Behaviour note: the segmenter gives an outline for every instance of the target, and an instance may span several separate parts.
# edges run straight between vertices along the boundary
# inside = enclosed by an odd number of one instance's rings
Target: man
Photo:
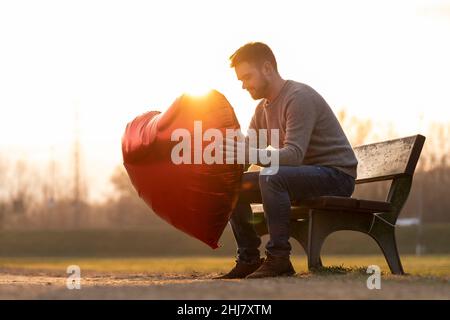
[[[236,265],[231,271],[217,279],[246,278],[256,278],[294,275],[295,271],[290,261],[291,246],[289,242],[289,229],[291,201],[300,201],[307,198],[319,196],[350,196],[354,191],[357,163],[355,155],[335,115],[325,100],[313,89],[307,85],[290,80],[284,80],[278,72],[276,60],[272,51],[266,44],[257,42],[245,44],[230,57],[231,65],[245,90],[256,100],[262,99],[257,106],[249,127],[254,130],[266,129],[269,143],[278,144],[279,148],[268,152],[276,153],[279,167],[275,174],[265,175],[255,172],[245,172],[239,201],[231,216],[230,223],[238,246]],[[259,249],[261,242],[251,223],[252,215],[250,203],[255,201],[254,197],[255,193],[262,201],[270,238],[265,247],[266,258],[261,260]],[[270,141],[270,130],[278,130],[279,141]],[[258,146],[249,146],[246,138],[246,159],[248,163],[248,150]],[[231,157],[237,157],[233,148]],[[261,164],[258,158],[254,163]]]

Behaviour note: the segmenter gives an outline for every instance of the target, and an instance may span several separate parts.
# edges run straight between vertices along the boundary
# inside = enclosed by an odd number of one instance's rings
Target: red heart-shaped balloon
[[[201,98],[182,94],[166,112],[151,111],[137,117],[127,125],[122,141],[122,149],[124,164],[132,183],[139,195],[156,214],[178,229],[204,242],[214,249],[218,247],[218,241],[227,224],[238,197],[243,171],[243,165],[233,164],[206,164],[203,158],[200,163],[193,161],[199,158],[194,151],[198,151],[199,145],[203,151],[211,142],[198,139],[198,125],[201,124],[201,139],[205,130],[218,128],[225,138],[226,129],[239,129],[239,124],[233,109],[225,97],[217,91],[214,90]],[[191,151],[190,157],[191,163],[173,163],[173,149],[181,140],[171,141],[174,131],[182,132],[190,134],[185,141],[190,143]]]

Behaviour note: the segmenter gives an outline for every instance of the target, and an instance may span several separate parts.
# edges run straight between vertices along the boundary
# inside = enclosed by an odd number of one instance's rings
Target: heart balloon
[[[239,124],[233,109],[225,97],[217,91],[213,90],[205,96],[198,97],[182,95],[164,112],[153,111],[142,114],[127,124],[122,140],[122,149],[124,164],[131,181],[139,195],[156,214],[178,229],[202,241],[214,249],[218,247],[218,242],[228,222],[237,200],[243,172],[243,164],[224,164],[219,161],[211,161],[211,157],[218,159],[215,147],[220,135],[226,136],[228,129],[239,130]]]

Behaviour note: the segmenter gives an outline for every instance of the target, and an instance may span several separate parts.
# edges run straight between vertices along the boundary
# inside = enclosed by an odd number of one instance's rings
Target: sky
[[[425,123],[450,121],[450,1],[226,1],[0,1],[0,158],[12,159],[23,158],[37,166],[45,167],[53,158],[62,164],[62,173],[70,175],[75,127],[75,116],[77,112],[82,152],[83,175],[89,187],[89,200],[100,200],[112,190],[108,181],[113,169],[122,163],[121,138],[126,124],[136,116],[150,110],[164,111],[183,92],[199,92],[213,87],[223,93],[233,106],[243,129],[247,127],[257,103],[244,91],[229,64],[228,57],[240,46],[250,41],[266,42],[274,51],[282,77],[309,84],[319,92],[336,112],[345,107],[349,114],[383,123],[392,123],[400,136],[420,133]]]

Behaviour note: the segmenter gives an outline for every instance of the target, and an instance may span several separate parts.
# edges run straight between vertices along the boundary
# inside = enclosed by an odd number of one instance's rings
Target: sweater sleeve
[[[317,110],[313,98],[310,94],[302,92],[302,94],[294,94],[288,101],[285,114],[286,118],[286,132],[282,147],[277,150],[279,154],[279,165],[293,166],[297,166],[302,164],[304,158],[310,142],[311,136],[317,120]]]

